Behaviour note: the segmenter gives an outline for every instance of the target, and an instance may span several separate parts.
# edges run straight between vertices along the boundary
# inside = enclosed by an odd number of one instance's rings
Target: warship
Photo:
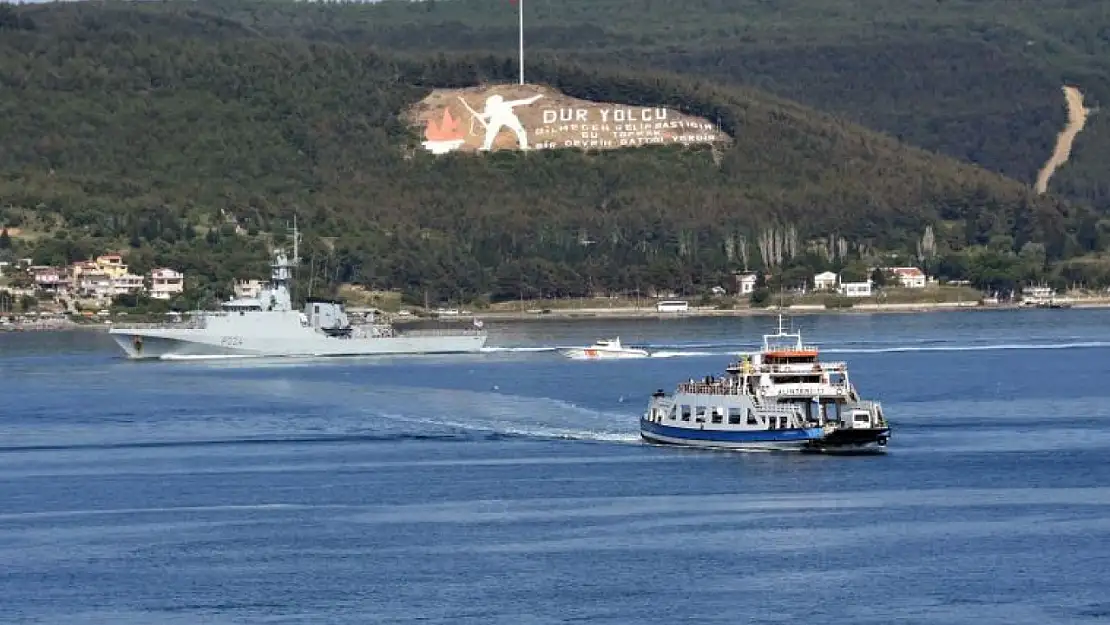
[[[786,333],[781,314],[777,333],[765,335],[762,350],[728,366],[724,377],[712,376],[680,383],[672,396],[660,389],[653,394],[647,410],[640,420],[641,438],[653,443],[724,449],[793,450],[830,453],[847,452],[883,452],[892,433],[880,403],[863,399],[849,379],[847,363],[820,361],[817,347],[802,344],[801,333]]]
[[[274,249],[270,280],[257,297],[233,299],[222,303],[220,311],[200,311],[178,322],[155,324],[134,323],[113,325],[109,332],[128,358],[172,360],[261,357],[326,357],[383,355],[472,353],[481,351],[488,337],[480,320],[474,319],[473,328],[401,330],[372,316],[364,323],[352,324],[342,302],[309,297],[301,311],[294,308],[290,288],[294,270],[299,262],[299,234],[294,223],[292,259],[281,249]]]

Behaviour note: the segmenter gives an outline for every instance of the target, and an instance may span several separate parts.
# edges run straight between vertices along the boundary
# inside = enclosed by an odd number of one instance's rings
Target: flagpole
[[[518,7],[519,27],[519,84],[524,86],[524,47],[523,8],[524,0],[517,0]]]

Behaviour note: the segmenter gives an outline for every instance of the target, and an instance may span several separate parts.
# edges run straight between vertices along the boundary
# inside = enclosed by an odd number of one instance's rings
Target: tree
[[[750,305],[754,307],[766,307],[771,302],[771,292],[764,272],[758,272],[753,290],[749,297]]]
[[[34,279],[31,274],[25,271],[18,271],[13,273],[9,281],[10,285],[16,288],[25,289],[32,288],[35,283]]]
[[[870,278],[874,286],[881,288],[887,286],[887,275],[882,269],[877,267],[871,272]]]

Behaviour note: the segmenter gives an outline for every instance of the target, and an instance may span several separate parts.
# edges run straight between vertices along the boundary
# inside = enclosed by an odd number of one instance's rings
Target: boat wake
[[[380,414],[378,417],[396,424],[416,425],[415,431],[426,431],[429,426],[467,432],[479,433],[486,437],[493,435],[509,438],[533,438],[598,441],[603,442],[638,442],[640,437],[636,427],[637,420],[634,411],[627,414],[590,409],[562,400],[495,393],[464,391],[436,391],[405,389],[420,392],[421,398],[420,408],[420,414],[410,411]]]
[[[863,354],[897,353],[910,352],[966,352],[1020,350],[1049,350],[1103,348],[1110,347],[1110,342],[1102,341],[1088,341],[1084,342],[1050,343],[1046,344],[1024,344],[1020,343],[973,345],[900,346],[865,348],[823,348],[822,351],[826,353]]]
[[[1110,348],[1110,341],[1071,341],[1055,343],[996,343],[976,345],[972,344],[896,344],[892,343],[838,344],[833,343],[819,346],[824,354],[868,354],[930,352],[969,352],[1023,350],[1053,350]],[[690,345],[658,344],[639,344],[649,352],[649,357],[659,359],[708,357],[749,355],[756,352],[757,348],[751,345],[726,343],[712,344],[699,343]],[[482,350],[488,353],[555,353],[569,348],[564,346],[537,346],[533,347],[487,347]],[[591,360],[584,358],[571,358],[571,360]]]

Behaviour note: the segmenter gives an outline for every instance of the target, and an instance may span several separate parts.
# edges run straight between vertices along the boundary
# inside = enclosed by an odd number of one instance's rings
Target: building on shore
[[[150,271],[150,297],[154,299],[164,300],[168,300],[180,294],[184,291],[184,274],[169,268],[158,268]]]

